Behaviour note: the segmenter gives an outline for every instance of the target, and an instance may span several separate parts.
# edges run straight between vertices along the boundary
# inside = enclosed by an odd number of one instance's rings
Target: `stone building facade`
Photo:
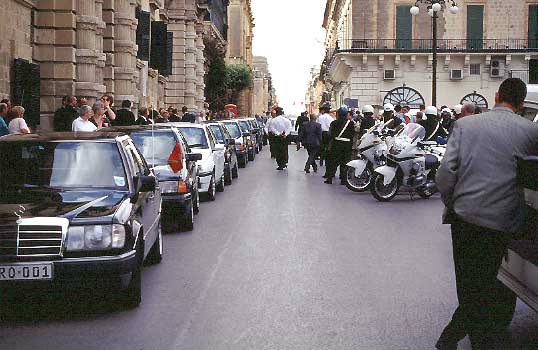
[[[251,5],[251,0],[230,0],[228,7],[228,47],[226,59],[227,64],[241,64],[246,65],[252,69],[253,67],[253,57],[252,48],[254,21]],[[252,95],[252,88],[247,88],[240,93],[238,101],[238,109],[241,116],[250,116],[253,114]]]
[[[266,111],[270,110],[272,104],[271,91],[272,80],[267,59],[266,57],[258,56],[253,56],[253,78],[252,101],[253,115],[264,115]]]
[[[326,57],[321,68],[321,78],[330,92],[334,105],[342,104],[347,98],[362,104],[381,105],[386,102],[416,105],[423,103],[432,104],[433,57],[432,52],[432,20],[423,5],[419,15],[413,17],[409,11],[416,1],[387,0],[327,0],[323,26],[326,30]],[[475,102],[483,107],[492,108],[494,101],[494,95],[503,79],[510,77],[519,77],[529,83],[538,83],[538,0],[459,0],[458,4],[460,11],[455,15],[447,8],[440,12],[437,22],[438,49],[437,68],[437,104],[451,106],[463,102]]]
[[[53,112],[61,106],[62,96],[69,95],[87,98],[90,105],[104,94],[112,95],[117,107],[125,99],[134,102],[134,108],[144,106],[156,108],[172,105],[180,108],[185,104],[193,113],[204,109],[204,77],[205,73],[204,44],[204,15],[208,9],[202,10],[200,3],[212,2],[207,0],[1,0],[0,11],[4,18],[0,24],[5,39],[0,42],[0,98],[11,97],[17,104],[20,95],[38,92],[35,125],[37,130],[51,130]],[[146,18],[147,31],[145,39],[149,46],[149,34],[153,26],[165,24],[165,35],[167,66],[156,67],[149,57],[140,57],[139,34],[142,17]],[[39,90],[28,85],[28,80],[33,77],[27,72],[37,72]],[[24,74],[19,74],[18,63],[32,67]],[[227,6],[226,0],[220,0],[221,9]],[[28,103],[24,97],[21,104]]]
[[[310,113],[316,113],[321,105],[324,101],[324,98],[327,98],[325,91],[325,86],[323,82],[320,78],[321,71],[319,66],[315,66],[311,68],[310,75],[307,85],[307,91],[305,97],[305,102],[306,110]]]

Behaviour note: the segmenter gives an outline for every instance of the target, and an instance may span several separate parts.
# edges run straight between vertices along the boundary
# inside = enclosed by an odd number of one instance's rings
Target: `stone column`
[[[75,77],[76,69],[75,62],[76,28],[75,0],[61,2],[43,1],[36,2],[37,8],[34,21],[35,28],[35,38],[33,54],[33,60],[40,64],[41,84],[41,96],[40,100],[41,112],[40,129],[44,131],[52,130],[52,120],[55,110],[61,106],[61,98],[66,95],[73,95],[75,91]]]
[[[96,73],[96,79],[98,94],[97,98],[101,96],[105,93],[106,89],[104,82],[104,71],[106,63],[106,55],[104,52],[103,44],[104,40],[104,33],[106,28],[106,24],[103,20],[103,0],[95,0],[95,12],[98,19],[98,23],[96,33],[96,48],[98,56],[97,60]]]
[[[203,23],[199,22],[196,26],[196,31],[197,35],[196,42],[196,46],[197,50],[196,59],[197,64],[196,69],[197,82],[196,85],[196,100],[197,110],[201,112],[204,108],[205,98],[205,85],[204,81],[205,71],[205,64],[204,51],[205,47],[204,42],[204,28]]]
[[[103,51],[105,55],[105,67],[103,71],[103,82],[105,86],[105,92],[108,94],[113,94],[115,90],[114,77],[114,52],[115,48],[114,43],[115,7],[114,0],[104,0],[103,7],[103,20],[106,25],[103,36]]]
[[[195,27],[195,23],[192,17],[187,19],[185,36],[186,40],[185,57],[185,104],[189,109],[189,111],[196,111],[197,109],[196,101],[197,91],[197,79],[196,72],[197,64],[196,53],[197,55],[196,40],[197,37]]]
[[[172,69],[172,74],[168,77],[169,79],[166,86],[165,97],[166,105],[173,105],[180,109],[185,103],[185,58],[186,54],[185,43],[186,45],[185,34],[186,30],[185,17],[186,13],[185,8],[185,0],[173,0],[169,2],[168,14],[169,18],[168,27],[168,31],[173,32],[173,46]]]
[[[136,28],[137,22],[135,16],[135,10],[136,0],[115,0],[114,51],[114,75],[115,99],[119,105],[124,100],[134,101],[137,94],[135,83],[136,63]]]
[[[77,65],[76,72],[76,95],[79,97],[86,97],[90,104],[94,102],[98,92],[98,85],[96,81],[97,71],[97,66],[99,55],[97,48],[97,27],[100,22],[95,13],[96,7],[95,0],[77,0],[77,7],[76,56]]]

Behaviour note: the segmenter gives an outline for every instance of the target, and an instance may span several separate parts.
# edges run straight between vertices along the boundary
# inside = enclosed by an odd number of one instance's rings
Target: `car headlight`
[[[164,182],[160,182],[159,185],[161,189],[161,194],[176,193],[178,192],[178,181],[162,181]]]
[[[97,225],[75,226],[69,227],[67,235],[67,240],[66,249],[71,252],[78,251],[96,251],[123,248],[125,244],[126,236],[125,228],[123,225],[115,224],[113,225]]]

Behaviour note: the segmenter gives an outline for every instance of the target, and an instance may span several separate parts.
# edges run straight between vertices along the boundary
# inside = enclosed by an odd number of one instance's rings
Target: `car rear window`
[[[211,125],[208,127],[212,130],[218,141],[218,142],[222,144],[225,143],[225,137],[222,131],[218,125]]]
[[[225,123],[225,125],[230,134],[233,138],[238,138],[242,136],[241,131],[236,123]]]
[[[182,127],[178,129],[183,135],[187,141],[190,148],[202,148],[206,149],[209,148],[207,138],[204,129],[198,128]]]
[[[250,131],[250,127],[248,122],[246,121],[239,121],[239,124],[243,132],[248,132]]]
[[[100,188],[123,189],[127,188],[126,174],[123,165],[116,143],[94,142],[46,142],[42,143],[4,143],[0,145],[0,193],[28,190],[34,188],[51,188],[58,189],[81,188]]]
[[[173,130],[154,132],[150,131],[136,132],[130,135],[133,141],[146,160],[146,162],[152,166],[167,165],[169,157],[177,142]]]

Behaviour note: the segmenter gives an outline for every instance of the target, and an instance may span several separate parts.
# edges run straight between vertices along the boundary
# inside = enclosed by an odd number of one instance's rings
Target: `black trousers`
[[[351,155],[352,151],[350,142],[343,143],[335,141],[328,155],[326,164],[327,168],[326,174],[327,178],[333,178],[335,175],[338,167],[340,168],[339,172],[339,176],[341,180],[346,180],[347,176],[347,164],[351,159]]]
[[[308,153],[308,158],[304,168],[309,170],[311,166],[312,166],[314,170],[317,170],[316,158],[318,155],[320,151],[320,146],[317,146],[305,145],[305,147]]]
[[[323,133],[322,131],[322,136],[321,147],[319,157],[320,155],[320,164],[321,166],[324,160],[325,162],[328,156],[329,152],[330,137],[329,132],[325,131]]]
[[[506,292],[504,287],[497,279],[497,275],[508,246],[512,238],[511,234],[495,231],[467,223],[459,219],[452,227],[453,255],[459,306],[454,313],[451,321],[444,331],[442,336],[460,340],[468,334],[474,349],[496,349],[499,341],[499,333],[494,330],[500,330],[496,321],[497,310],[502,309],[506,305],[498,305],[503,301],[498,296]]]
[[[275,136],[273,134],[269,134],[268,136],[268,140],[270,148],[270,154],[273,159],[275,156],[274,146],[274,142]]]
[[[275,136],[272,140],[274,156],[275,156],[278,167],[283,168],[287,166],[288,160],[288,140],[285,138],[277,136]]]

